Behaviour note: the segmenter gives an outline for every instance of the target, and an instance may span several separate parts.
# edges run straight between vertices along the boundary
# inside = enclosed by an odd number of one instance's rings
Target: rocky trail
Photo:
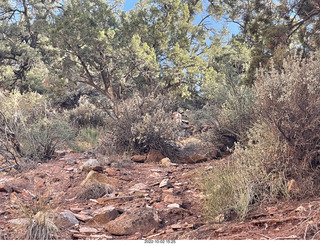
[[[89,155],[77,153],[60,154],[56,159],[40,164],[37,168],[25,171],[21,173],[13,172],[0,172],[0,240],[25,239],[26,226],[34,222],[41,213],[53,222],[59,229],[55,237],[59,239],[94,240],[132,240],[151,239],[174,240],[227,239],[231,240],[248,239],[320,239],[320,198],[296,202],[285,202],[267,206],[261,206],[249,214],[245,221],[241,222],[235,219],[218,223],[209,223],[203,215],[201,201],[203,197],[196,182],[201,172],[212,169],[216,164],[217,160],[191,164],[174,164],[162,161],[157,163],[152,162],[146,163],[121,160],[107,163],[100,159],[95,159],[94,155]]]

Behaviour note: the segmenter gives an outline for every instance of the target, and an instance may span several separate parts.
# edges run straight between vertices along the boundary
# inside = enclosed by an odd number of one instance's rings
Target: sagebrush
[[[126,100],[119,104],[117,109],[117,113],[107,119],[107,126],[106,124],[107,135],[103,146],[110,152],[122,153],[126,152],[135,153],[142,153],[154,149],[161,151],[163,155],[172,156],[174,153],[174,142],[177,138],[179,134],[179,127],[172,121],[171,117],[174,105],[173,101],[171,99],[164,96],[157,96],[151,95],[147,97],[142,97],[136,94],[133,97]]]
[[[236,87],[230,86],[229,90],[226,94],[225,101],[220,104],[209,102],[207,104],[202,110],[202,119],[209,129],[200,135],[202,139],[210,145],[220,149],[221,151],[225,151],[229,148],[232,148],[235,142],[239,142],[244,143],[248,140],[247,135],[248,130],[256,120],[256,117],[254,111],[254,96],[251,88],[241,85]]]
[[[39,160],[49,158],[51,157],[56,149],[62,146],[74,137],[74,131],[65,116],[52,109],[44,96],[36,93],[28,93],[22,94],[16,91],[9,93],[1,93],[0,100],[0,110],[6,121],[7,128],[10,128],[10,133],[14,139],[13,149],[19,152],[19,157],[24,157]]]
[[[320,51],[311,54],[307,59],[296,55],[292,55],[283,62],[283,71],[277,72],[274,68],[269,71],[261,70],[258,75],[255,87],[256,99],[256,107],[261,117],[275,133],[279,134],[280,142],[287,145],[286,153],[287,169],[287,175],[300,182],[304,190],[301,189],[301,195],[313,195],[318,189],[319,182],[320,148],[320,64]]]
[[[285,165],[282,160],[286,157],[282,153],[285,149],[285,145],[281,145],[278,137],[273,134],[265,124],[261,125],[257,123],[250,131],[248,136],[250,139],[245,147],[237,143],[234,152],[230,159],[217,165],[211,172],[205,174],[201,183],[202,188],[205,194],[204,206],[205,214],[209,219],[214,221],[216,217],[222,214],[227,217],[234,212],[238,218],[244,219],[252,206],[266,202],[274,202],[282,198],[286,199],[290,197],[287,189],[287,179],[285,173]]]
[[[247,135],[248,140],[246,144],[238,143],[230,160],[225,164],[215,169],[204,177],[202,184],[205,195],[204,208],[208,217],[213,219],[220,214],[225,214],[233,212],[240,218],[244,219],[251,206],[284,198],[297,198],[315,196],[320,190],[319,184],[320,180],[320,109],[320,52],[315,52],[308,59],[293,55],[288,57],[283,63],[283,68],[281,72],[273,68],[259,71],[254,89],[255,95],[255,113],[259,118]],[[295,189],[289,186],[289,182],[295,182]]]

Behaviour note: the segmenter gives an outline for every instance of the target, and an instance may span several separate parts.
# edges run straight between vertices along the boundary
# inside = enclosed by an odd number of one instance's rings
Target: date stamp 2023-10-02
[[[154,240],[150,239],[152,240],[144,240],[144,243],[147,244],[175,244],[177,243],[176,240]]]

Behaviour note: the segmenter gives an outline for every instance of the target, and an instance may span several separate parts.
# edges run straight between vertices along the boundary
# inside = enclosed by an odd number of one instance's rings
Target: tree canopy
[[[319,21],[320,5],[316,1],[308,0],[276,1],[251,0],[241,1],[217,0],[177,0],[140,0],[133,9],[127,12],[121,10],[122,1],[94,0],[69,0],[65,1],[21,0],[12,1],[2,0],[0,4],[0,80],[2,88],[11,90],[17,88],[21,91],[34,91],[45,93],[58,87],[79,83],[86,84],[104,96],[114,106],[121,100],[137,92],[145,95],[155,93],[170,93],[181,99],[195,97],[210,98],[230,77],[238,83],[253,84],[257,67],[269,67],[271,57],[275,66],[280,70],[283,58],[289,54],[292,49],[302,51],[305,56],[319,46]],[[230,38],[223,28],[220,32],[213,29],[212,23],[217,21],[234,22],[240,26],[240,33]]]

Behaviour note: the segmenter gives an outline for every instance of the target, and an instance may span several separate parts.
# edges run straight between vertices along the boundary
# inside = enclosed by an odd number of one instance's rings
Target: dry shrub
[[[254,102],[254,97],[251,88],[241,85],[237,86],[231,86],[229,91],[226,95],[226,100],[221,105],[208,103],[202,110],[205,115],[204,120],[210,129],[200,135],[203,140],[212,146],[218,148],[222,151],[226,151],[228,148],[232,148],[235,142],[243,142],[247,141],[247,131],[255,120],[255,116],[253,112]]]
[[[22,222],[17,229],[17,233],[14,233],[14,237],[10,239],[44,240],[52,240],[57,239],[58,235],[59,229],[54,222],[54,217],[55,215],[52,206],[50,202],[51,197],[50,190],[43,193],[39,192],[31,198],[26,199],[18,198],[12,201],[11,210],[17,215],[23,217],[21,220],[27,220]]]
[[[76,134],[77,134],[73,141],[69,142],[69,146],[73,151],[78,152],[83,152],[94,149],[98,146],[99,140],[100,135],[103,134],[103,128],[88,127],[84,127],[84,128],[79,129]]]
[[[249,141],[245,146],[237,144],[232,157],[232,161],[222,167],[218,167],[205,177],[202,184],[206,196],[205,207],[207,215],[212,218],[220,214],[225,214],[231,211],[235,212],[240,218],[244,218],[250,206],[255,203],[275,201],[281,198],[293,197],[298,198],[314,196],[320,191],[320,108],[320,52],[312,54],[308,59],[303,60],[297,56],[289,57],[284,62],[284,70],[280,73],[273,68],[268,72],[261,70],[258,76],[255,88],[256,98],[256,108],[260,119],[250,130],[248,135]],[[295,182],[295,189],[290,190],[288,182]]]
[[[147,97],[142,97],[136,94],[133,97],[126,100],[119,104],[117,114],[111,117],[111,115],[107,121],[107,135],[104,146],[109,153],[119,153],[121,154],[125,152],[134,153],[140,153],[149,151],[151,149],[159,150],[163,155],[170,156],[174,155],[174,142],[177,138],[179,130],[177,125],[173,121],[171,117],[173,106],[173,102],[168,97],[162,96],[156,96],[151,95]]]
[[[54,223],[52,219],[52,214],[49,212],[38,212],[31,221],[27,231],[27,239],[30,240],[52,240],[57,239],[57,234],[59,230],[57,226]]]
[[[6,123],[10,129],[10,133],[14,139],[15,145],[15,150],[19,152],[20,156],[39,160],[49,158],[53,155],[54,151],[65,143],[73,138],[74,134],[73,130],[65,117],[49,107],[46,98],[36,93],[29,93],[21,94],[19,91],[6,94],[0,93],[0,110],[5,118]]]
[[[282,161],[285,156],[281,153],[287,149],[281,144],[279,140],[266,124],[257,124],[250,130],[249,137],[250,139],[246,147],[236,144],[235,150],[230,160],[223,164],[216,166],[213,171],[205,174],[201,183],[202,188],[206,196],[204,203],[204,207],[206,215],[209,219],[214,220],[217,215],[224,214],[227,218],[230,213],[235,213],[240,219],[244,219],[251,206],[265,202],[272,202],[276,201],[280,198],[288,198],[287,185],[287,180],[285,176],[285,166]]]
[[[39,121],[35,121],[27,127],[25,133],[20,133],[20,139],[25,156],[30,157],[34,159],[46,159],[52,157],[56,149],[64,145],[67,141],[71,140],[74,136],[74,132],[69,123],[63,119],[61,115],[57,114],[53,114],[53,117],[51,118],[44,117],[39,119]]]
[[[86,187],[78,194],[77,199],[82,202],[85,202],[91,199],[96,199],[101,197],[108,193],[111,193],[112,191],[113,190],[109,187],[107,190],[107,186],[105,184],[93,183],[95,184],[91,184]]]
[[[66,111],[66,115],[68,116],[71,123],[78,128],[86,128],[91,127],[95,128],[99,127],[104,126],[104,122],[106,115],[106,113],[101,109],[97,107],[93,104],[89,102],[86,96],[82,96],[79,101],[79,105],[76,107],[68,111]]]
[[[279,134],[280,142],[287,145],[286,153],[287,173],[288,177],[293,178],[305,189],[301,191],[302,195],[311,195],[318,191],[317,187],[320,179],[319,175],[320,155],[320,70],[320,53],[319,51],[310,55],[309,59],[302,59],[298,56],[288,57],[284,62],[283,67],[283,71],[280,73],[273,69],[268,72],[261,70],[257,78],[255,89],[257,100],[257,108],[260,113],[262,118],[275,133]]]

